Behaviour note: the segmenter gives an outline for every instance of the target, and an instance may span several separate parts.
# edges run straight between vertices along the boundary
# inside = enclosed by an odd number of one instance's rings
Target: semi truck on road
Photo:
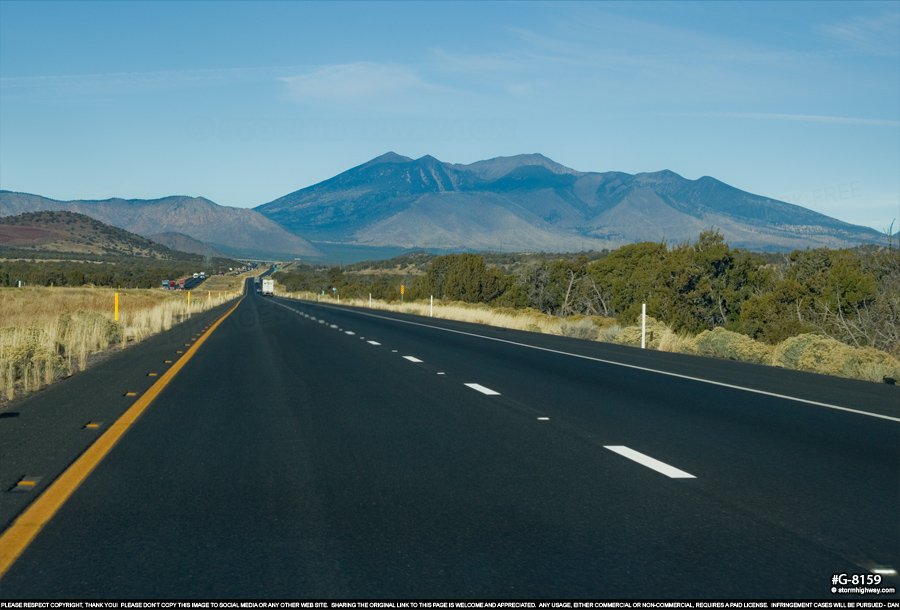
[[[274,279],[264,278],[262,281],[262,296],[274,296]]]

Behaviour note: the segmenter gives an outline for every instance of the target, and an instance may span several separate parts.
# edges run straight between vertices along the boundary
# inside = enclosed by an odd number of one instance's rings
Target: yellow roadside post
[[[114,319],[117,323],[119,319],[119,293],[115,291],[114,296]]]

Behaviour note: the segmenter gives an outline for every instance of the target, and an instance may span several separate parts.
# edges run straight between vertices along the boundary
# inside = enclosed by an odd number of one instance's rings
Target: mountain
[[[219,252],[209,245],[182,233],[174,232],[166,232],[157,234],[149,235],[148,239],[174,250],[211,257],[224,257],[225,255]]]
[[[43,211],[26,213],[0,218],[0,246],[13,248],[19,251],[52,252],[92,255],[116,255],[166,260],[176,258],[180,253],[140,236],[106,224],[84,215],[65,211]]]
[[[0,217],[35,211],[56,210],[77,212],[109,224],[143,236],[156,235],[169,232],[178,232],[205,243],[213,248],[230,256],[254,258],[314,257],[320,255],[318,249],[305,239],[289,232],[254,210],[221,206],[204,198],[174,196],[151,200],[127,200],[123,199],[59,201],[35,195],[0,190]]]
[[[874,229],[849,224],[792,204],[742,191],[708,176],[693,181],[668,170],[650,173],[578,172],[539,154],[499,157],[466,165],[444,163],[428,155],[415,160],[390,152],[315,185],[294,192],[255,208],[273,221],[314,241],[356,245],[516,251],[566,251],[608,248],[639,241],[693,241],[701,231],[717,227],[732,246],[761,250],[786,250],[810,247],[845,247],[884,240]]]

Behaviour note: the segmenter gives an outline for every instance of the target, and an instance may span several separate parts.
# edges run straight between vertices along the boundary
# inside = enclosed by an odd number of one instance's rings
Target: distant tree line
[[[0,261],[0,287],[15,287],[20,280],[26,286],[54,286],[71,287],[87,285],[126,288],[154,288],[159,287],[163,279],[174,279],[201,271],[215,273],[228,269],[223,263],[211,264],[204,261],[192,262],[126,257],[122,257],[110,261],[93,263],[74,261],[50,261],[8,260]]]
[[[674,246],[649,242],[627,245],[592,260],[585,256],[531,260],[509,272],[486,262],[484,255],[460,254],[433,257],[425,273],[400,275],[348,273],[336,266],[328,269],[306,268],[279,273],[277,278],[290,290],[333,291],[349,297],[400,300],[399,285],[404,283],[406,299],[434,298],[517,308],[532,308],[555,316],[594,315],[616,318],[622,325],[636,322],[643,302],[655,318],[665,321],[673,330],[694,333],[721,327],[773,344],[804,332],[821,332],[851,345],[874,347],[900,355],[900,255],[896,249],[873,247],[837,250],[821,249],[797,251],[781,255],[761,254],[730,248],[718,232],[706,231],[694,242]]]

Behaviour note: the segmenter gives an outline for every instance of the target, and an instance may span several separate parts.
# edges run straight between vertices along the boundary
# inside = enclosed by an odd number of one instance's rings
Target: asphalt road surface
[[[452,322],[261,297],[250,291],[0,579],[0,599],[28,598],[664,598],[777,598],[856,599],[860,596],[831,594],[833,575],[883,575],[882,586],[896,586],[900,557],[900,414],[897,388],[714,360],[693,358]],[[21,417],[0,418],[0,441],[29,434],[25,416],[44,412],[58,396],[48,393],[20,404]],[[40,468],[26,464],[30,444],[19,443],[15,457],[0,452],[0,485],[36,469],[54,478],[47,449]],[[0,492],[0,526],[9,524],[39,489],[24,492]],[[69,411],[80,412],[99,401],[100,390],[80,395],[75,377],[67,391]],[[161,339],[145,348],[161,353],[178,343]],[[144,370],[145,362],[111,364]],[[57,470],[76,457],[61,455]]]

